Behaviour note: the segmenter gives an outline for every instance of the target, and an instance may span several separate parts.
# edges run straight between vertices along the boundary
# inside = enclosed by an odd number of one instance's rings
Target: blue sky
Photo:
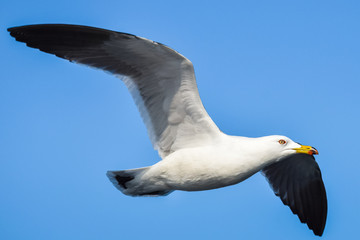
[[[6,31],[8,27],[40,23],[65,23],[89,25],[135,34],[166,44],[189,58],[194,63],[200,94],[206,109],[220,129],[229,134],[255,137],[274,134],[284,134],[303,144],[315,146],[321,152],[317,159],[321,169],[328,195],[329,213],[323,239],[356,239],[359,221],[360,182],[358,176],[360,164],[358,140],[359,130],[360,46],[360,5],[358,1],[235,1],[84,1],[21,1],[4,1],[0,10],[1,71],[0,77],[0,239],[185,239],[317,239],[273,193],[262,175],[257,174],[240,184],[222,189],[199,192],[175,192],[164,198],[133,198],[123,195],[115,189],[105,176],[106,171],[140,167],[154,164],[160,158],[153,149],[139,114],[127,90],[120,80],[102,72],[74,64],[27,47],[11,38]]]

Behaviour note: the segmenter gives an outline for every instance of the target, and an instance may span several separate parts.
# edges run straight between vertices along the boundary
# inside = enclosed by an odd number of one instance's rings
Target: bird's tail
[[[173,191],[171,190],[158,188],[161,186],[158,186],[147,179],[143,179],[142,177],[144,174],[150,167],[145,167],[143,168],[131,169],[127,170],[115,171],[108,171],[106,175],[116,188],[126,195],[133,196],[163,196],[167,195]]]

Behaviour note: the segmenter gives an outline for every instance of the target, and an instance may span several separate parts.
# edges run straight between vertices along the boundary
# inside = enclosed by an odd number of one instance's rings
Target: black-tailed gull
[[[154,147],[162,157],[161,161],[149,167],[119,171],[109,171],[107,175],[116,188],[128,196],[155,196],[166,195],[175,190],[196,191],[218,188],[238,183],[260,171],[264,174],[274,191],[281,199],[315,234],[321,236],[325,226],[327,211],[326,193],[319,168],[312,154],[319,154],[315,148],[298,144],[287,137],[277,135],[255,138],[251,138],[227,135],[220,131],[204,109],[198,92],[192,63],[179,53],[164,45],[135,35],[79,25],[44,24],[8,28],[9,33],[18,41],[24,42],[30,47],[39,49],[70,61],[101,69],[114,74],[122,79],[131,93],[147,127],[149,135]]]

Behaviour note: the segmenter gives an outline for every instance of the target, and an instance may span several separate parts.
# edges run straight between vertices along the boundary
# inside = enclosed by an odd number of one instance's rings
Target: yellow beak
[[[318,153],[318,152],[315,148],[310,146],[300,145],[302,147],[298,148],[294,148],[293,150],[296,150],[297,153],[303,153],[311,155],[314,155],[312,154],[317,155]]]

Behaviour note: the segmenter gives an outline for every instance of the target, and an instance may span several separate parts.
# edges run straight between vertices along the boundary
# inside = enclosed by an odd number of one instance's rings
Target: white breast
[[[173,189],[192,191],[214,189],[238,183],[249,177],[261,169],[266,163],[265,159],[259,157],[259,152],[246,147],[241,143],[241,139],[225,135],[222,139],[209,145],[193,148],[185,148],[177,151],[171,154],[150,168],[144,177],[151,178],[156,178],[160,181],[164,181],[164,183]]]

